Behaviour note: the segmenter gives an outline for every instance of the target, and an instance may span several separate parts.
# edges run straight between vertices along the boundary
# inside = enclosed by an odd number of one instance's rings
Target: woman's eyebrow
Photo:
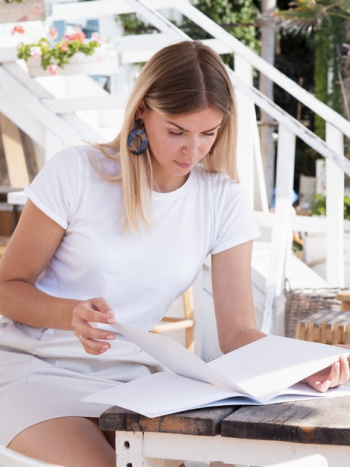
[[[184,128],[172,122],[168,121],[166,121],[166,123],[176,126],[177,128],[187,132],[187,131],[189,131]],[[214,130],[220,126],[221,125],[221,121],[218,125],[211,129],[209,129],[202,132],[204,133],[209,132]]]

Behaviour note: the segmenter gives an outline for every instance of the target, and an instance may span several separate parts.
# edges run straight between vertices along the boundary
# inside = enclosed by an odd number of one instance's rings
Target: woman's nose
[[[198,138],[188,138],[186,141],[184,146],[183,147],[183,152],[195,155],[198,153],[200,143]]]

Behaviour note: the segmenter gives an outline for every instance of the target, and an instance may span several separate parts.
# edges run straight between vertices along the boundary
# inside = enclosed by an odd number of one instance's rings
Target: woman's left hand
[[[308,384],[314,389],[320,392],[325,392],[330,388],[334,388],[338,387],[344,383],[349,379],[350,375],[350,371],[349,367],[350,363],[350,355],[348,356],[342,355],[337,362],[330,366],[312,375],[305,379]],[[338,346],[341,347],[350,348],[350,346],[340,345]]]

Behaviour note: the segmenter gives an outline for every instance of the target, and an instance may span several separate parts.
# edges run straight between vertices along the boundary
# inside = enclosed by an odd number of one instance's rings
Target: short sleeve
[[[59,152],[48,161],[32,182],[24,190],[29,199],[44,213],[63,228],[67,229],[73,214],[77,190],[80,178],[77,152],[73,147]]]
[[[215,212],[216,224],[215,240],[211,250],[211,254],[216,254],[238,245],[257,238],[260,234],[259,230],[254,218],[254,214],[247,193],[241,185],[231,180],[229,181],[225,180],[223,189],[218,196],[219,200],[216,200],[216,214]]]

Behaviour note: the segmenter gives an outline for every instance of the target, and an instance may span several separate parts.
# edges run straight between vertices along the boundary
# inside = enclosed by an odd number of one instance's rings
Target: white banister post
[[[252,206],[254,206],[254,167],[253,124],[252,116],[255,111],[254,104],[252,100],[244,95],[240,91],[236,90],[237,107],[238,115],[238,128],[237,151],[237,163],[238,173],[241,181],[248,193]],[[251,64],[242,56],[236,54],[234,58],[234,68],[236,73],[247,85],[253,85],[253,70]]]
[[[344,287],[344,191],[344,172],[327,158],[326,163],[326,199],[327,221],[327,255],[326,280],[331,286],[340,287]],[[344,144],[343,133],[330,123],[326,122],[326,143],[339,155],[344,157]]]
[[[287,258],[291,251],[292,233],[291,227],[292,205],[292,196],[294,173],[295,149],[295,134],[284,126],[280,124],[279,129],[277,159],[276,186],[276,193],[275,214],[274,223],[272,231],[271,254],[269,273],[266,281],[265,292],[266,298],[261,330],[268,334],[274,333],[276,318],[275,313],[276,305],[276,301],[283,291]]]

